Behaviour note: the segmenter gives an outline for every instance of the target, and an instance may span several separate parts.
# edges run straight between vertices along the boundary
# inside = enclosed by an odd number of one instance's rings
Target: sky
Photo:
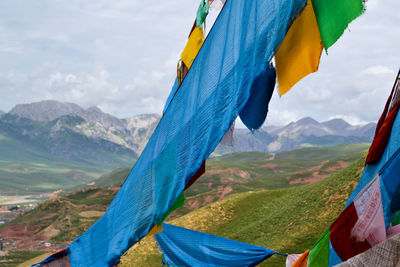
[[[17,104],[27,103],[50,99],[75,103],[85,108],[97,106],[106,112],[121,118],[146,113],[161,113],[176,75],[176,63],[187,41],[187,37],[194,20],[199,0],[170,0],[166,1],[152,0],[143,1],[135,0],[72,0],[68,1],[54,0],[1,0],[0,5],[0,109],[7,112]],[[270,104],[266,125],[282,125],[309,116],[321,121],[337,118],[342,118],[353,124],[365,123],[378,120],[391,89],[400,64],[400,0],[368,0],[366,12],[351,24],[342,37],[327,53],[323,52],[319,71],[303,79],[287,94],[280,98],[275,92]],[[211,13],[209,25],[216,13]]]

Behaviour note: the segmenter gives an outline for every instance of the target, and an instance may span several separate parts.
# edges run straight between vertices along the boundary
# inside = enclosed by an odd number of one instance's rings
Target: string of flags
[[[390,127],[384,128],[377,126],[375,137],[371,146],[364,171],[358,185],[350,197],[343,212],[323,234],[311,249],[302,254],[302,259],[289,266],[314,266],[335,266],[347,261],[351,262],[356,261],[355,257],[364,258],[363,254],[369,255],[374,248],[388,239],[394,237],[398,240],[400,233],[399,217],[400,213],[399,201],[400,191],[400,119],[395,108],[394,120],[388,115],[392,111],[388,110],[392,103],[392,107],[399,105],[400,101],[394,97],[400,93],[399,83],[400,71],[381,117],[380,126],[390,122]],[[383,259],[382,252],[378,249],[374,255],[381,258],[380,266],[396,266],[389,264],[388,259]],[[376,154],[375,147],[381,147],[379,154],[373,163],[367,163],[371,153]],[[397,259],[397,265],[400,261],[400,257],[394,251],[389,254],[390,261]],[[388,137],[384,139],[378,137],[383,135]],[[386,131],[385,135],[382,131]]]
[[[164,254],[164,262],[171,266],[192,265],[182,259],[189,256],[197,265],[223,266],[224,262],[231,266],[254,266],[274,254],[287,256],[287,266],[332,266],[351,259],[385,242],[388,236],[396,236],[399,217],[393,199],[400,198],[400,179],[396,173],[400,167],[400,143],[396,141],[400,130],[400,122],[396,121],[399,104],[399,87],[397,79],[391,96],[379,123],[373,144],[368,155],[366,168],[358,186],[353,193],[346,208],[336,221],[321,236],[314,246],[303,254],[287,255],[275,251],[168,225],[163,223],[169,214],[184,203],[183,191],[192,185],[205,171],[205,161],[219,143],[231,130],[237,115],[251,131],[261,127],[268,113],[268,103],[271,98],[277,79],[279,95],[284,95],[299,81],[309,74],[317,71],[323,49],[328,50],[340,37],[351,22],[365,11],[364,0],[278,0],[245,1],[201,0],[188,41],[177,64],[177,77],[163,111],[163,116],[142,154],[104,216],[67,248],[35,266],[56,266],[51,263],[63,259],[61,266],[113,266],[118,264],[120,256],[135,243],[146,236],[154,234]],[[222,8],[210,32],[205,36],[205,23],[210,8]],[[275,68],[270,62],[275,55]],[[183,237],[188,235],[195,237],[191,240]],[[200,251],[195,250],[199,247],[207,248]]]

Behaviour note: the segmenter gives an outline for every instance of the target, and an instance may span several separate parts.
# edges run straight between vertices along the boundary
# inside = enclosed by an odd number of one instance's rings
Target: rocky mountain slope
[[[157,115],[141,115],[121,120],[111,115],[105,113],[95,107],[84,109],[74,104],[54,101],[43,101],[37,103],[18,105],[9,112],[0,116],[0,193],[27,194],[52,191],[60,189],[66,189],[96,178],[102,174],[118,167],[131,167],[143,149],[155,127],[159,118]]]
[[[122,119],[103,112],[99,108],[95,107],[84,109],[75,104],[49,100],[35,103],[18,105],[0,117],[0,191],[34,191],[59,189],[57,185],[64,189],[77,183],[93,179],[105,172],[120,167],[131,167],[144,148],[160,119],[158,114],[144,114]],[[307,147],[321,147],[349,143],[361,143],[370,142],[374,132],[375,124],[353,126],[340,119],[336,119],[320,123],[310,118],[305,118],[284,126],[268,126],[252,133],[246,129],[234,129],[234,146],[219,145],[212,156],[224,155],[228,153],[253,151],[274,153]],[[70,179],[72,170],[76,179]]]
[[[341,144],[356,143],[367,143],[371,142],[377,124],[373,123],[353,126],[341,119],[335,119],[323,122],[318,122],[311,118],[307,117],[283,126],[268,126],[252,133],[245,129],[235,129],[234,136],[234,147],[219,146],[216,151],[217,154],[222,154],[230,152],[261,151],[259,152],[281,152],[306,147],[310,147],[333,146]]]
[[[105,142],[110,146],[112,142],[115,146],[109,150],[123,151],[122,147],[132,151],[137,155],[141,153],[161,117],[156,114],[145,114],[123,119],[117,118],[109,114],[102,112],[99,108],[95,107],[84,109],[75,104],[49,100],[35,103],[18,105],[0,119],[0,121],[11,123],[15,126],[15,131],[28,135],[33,139],[39,133],[31,133],[29,127],[17,128],[26,124],[34,124],[43,126],[40,136],[47,130],[54,140],[70,135],[80,136],[100,142]],[[220,145],[216,150],[217,155],[235,152],[257,151],[262,152],[278,152],[313,146],[332,146],[347,143],[359,143],[370,142],[374,133],[375,123],[353,126],[341,119],[335,119],[320,123],[308,117],[284,126],[268,126],[252,133],[246,129],[235,129],[234,135],[234,147]],[[67,152],[68,146],[64,149],[53,149],[59,151]]]
[[[92,107],[84,109],[75,104],[69,103],[64,103],[52,100],[48,100],[34,103],[17,105],[2,120],[6,118],[24,118],[24,121],[32,121],[45,126],[51,123],[51,127],[46,129],[53,132],[53,133],[61,129],[68,129],[75,134],[79,134],[88,138],[107,141],[123,147],[132,151],[136,154],[140,154],[156,126],[160,117],[155,114],[146,114],[124,119],[120,119],[109,114],[102,112],[98,107]]]

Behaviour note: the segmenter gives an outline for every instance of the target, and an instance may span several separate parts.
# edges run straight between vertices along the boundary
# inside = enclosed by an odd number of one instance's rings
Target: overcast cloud
[[[142,113],[161,113],[176,74],[176,62],[186,42],[188,33],[193,23],[199,0],[179,0],[159,1],[120,0],[116,1],[96,0],[73,0],[69,1],[51,0],[2,0],[0,4],[0,110],[9,111],[14,105],[49,99],[76,103],[84,107],[98,106],[104,111],[120,117],[127,117]],[[284,124],[308,115],[320,120],[341,117],[352,123],[363,123],[377,120],[389,94],[400,64],[400,14],[400,0],[369,0],[366,13],[350,25],[350,29],[322,58],[319,72],[309,76],[298,84],[286,95],[281,98],[275,93],[271,104],[267,124]]]

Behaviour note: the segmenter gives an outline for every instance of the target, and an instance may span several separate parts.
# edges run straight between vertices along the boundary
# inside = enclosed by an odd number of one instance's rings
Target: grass
[[[347,199],[359,180],[363,167],[364,159],[359,159],[348,167],[319,182],[312,184],[283,189],[248,192],[236,195],[224,200],[199,209],[174,220],[168,223],[255,245],[262,246],[285,253],[301,253],[312,246],[319,236],[330,225],[343,209]],[[147,238],[126,253],[120,266],[161,266],[161,257],[152,238]],[[284,266],[285,257],[279,256],[274,256],[260,266]]]
[[[9,255],[2,257],[0,257],[0,266],[3,267],[13,267],[35,257],[37,257],[44,253],[45,252],[37,251],[9,251]]]
[[[12,138],[1,136],[0,141],[0,193],[11,192],[22,194],[28,194],[44,192],[51,192],[60,189],[64,190],[98,178],[103,174],[118,167],[130,166],[134,163],[134,159],[128,159],[124,157],[120,157],[113,152],[103,156],[111,160],[108,162],[93,160],[70,160],[58,157],[50,154]]]
[[[26,226],[40,226],[40,229],[34,234],[38,234],[42,231],[46,231],[49,229],[55,229],[49,241],[54,242],[70,242],[88,229],[93,223],[99,219],[99,216],[82,216],[83,211],[93,211],[97,214],[104,213],[110,203],[115,195],[115,191],[97,188],[99,189],[87,189],[68,194],[61,195],[56,199],[51,199],[44,202],[35,209],[25,214],[6,224],[0,226],[0,230],[3,228],[14,225],[19,224]]]
[[[319,172],[329,174],[335,172],[328,168],[337,166],[339,161],[349,163],[360,156],[367,146],[363,145],[351,145],[329,148],[308,148],[275,155],[275,159],[271,160],[271,154],[258,152],[236,153],[211,159],[207,163],[207,172],[185,193],[187,200],[185,206],[177,211],[169,217],[173,224],[273,249],[287,253],[299,253],[312,245],[323,231],[341,211],[348,196],[356,184],[363,164],[360,160],[341,171],[317,183],[308,185],[290,185],[290,180],[308,176],[315,172],[308,169],[319,165]],[[121,183],[129,173],[130,169],[118,169],[95,180],[95,185],[104,185],[105,187],[81,189],[72,193],[62,193],[58,199],[46,201],[35,209],[3,227],[14,224],[40,225],[42,231],[50,226],[59,231],[49,240],[53,242],[71,241],[90,227],[99,217],[82,216],[82,211],[91,211],[104,212],[116,193],[109,187]],[[123,266],[160,266],[161,256],[157,251],[154,239],[145,239],[123,258]],[[226,195],[227,199],[217,202],[222,197],[221,188],[231,187],[232,191]],[[274,257],[266,262],[278,267],[284,259]],[[199,206],[189,206],[195,201],[199,202]]]
[[[95,186],[101,186],[105,187],[109,186],[122,185],[126,178],[129,174],[131,169],[129,168],[119,168],[109,173],[107,173],[95,180]]]

